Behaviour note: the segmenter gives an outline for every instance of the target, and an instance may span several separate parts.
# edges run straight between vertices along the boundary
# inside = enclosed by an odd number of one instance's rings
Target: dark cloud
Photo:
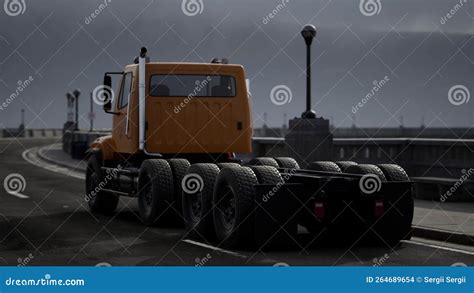
[[[314,69],[313,87],[314,107],[318,114],[333,118],[336,125],[350,126],[351,109],[371,91],[374,80],[381,81],[386,75],[389,80],[356,115],[357,123],[366,126],[395,126],[403,115],[405,125],[419,125],[424,115],[426,124],[434,126],[469,126],[473,124],[472,116],[474,101],[458,106],[449,103],[448,92],[451,87],[458,84],[465,85],[474,96],[474,50],[473,31],[474,1],[470,0],[456,8],[459,1],[436,1],[380,0],[381,6],[379,14],[364,17],[359,8],[359,1],[317,1],[313,0],[257,1],[203,0],[204,7],[201,14],[187,17],[182,11],[182,1],[111,0],[103,10],[99,8],[103,1],[26,0],[25,14],[12,17],[0,10],[0,102],[5,100],[14,92],[18,81],[32,76],[34,80],[6,109],[0,112],[0,123],[6,126],[16,126],[19,122],[20,109],[25,108],[30,122],[39,114],[30,127],[59,127],[65,121],[66,91],[80,88],[83,93],[80,108],[85,117],[89,107],[88,94],[100,83],[104,71],[118,70],[132,61],[141,45],[148,46],[152,60],[207,62],[213,57],[229,57],[233,63],[240,63],[246,67],[253,97],[256,124],[261,125],[260,118],[263,112],[268,112],[268,123],[281,126],[284,112],[290,117],[300,115],[304,105],[304,44],[299,32],[303,24],[310,22],[318,26],[317,42],[313,45]],[[292,90],[293,98],[290,104],[279,106],[273,105],[269,97],[272,86],[285,84]],[[96,107],[97,115],[96,126],[109,128],[111,119]],[[442,24],[441,18],[449,13],[451,17]],[[96,10],[100,12],[93,18],[89,18]],[[87,127],[86,121],[81,121],[82,127]],[[273,18],[266,17],[275,11]]]

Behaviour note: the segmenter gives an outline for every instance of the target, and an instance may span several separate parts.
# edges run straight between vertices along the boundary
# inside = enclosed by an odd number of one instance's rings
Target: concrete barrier
[[[99,137],[104,136],[110,134],[110,131],[104,130],[106,131],[95,131],[91,132],[87,131],[65,131],[63,138],[63,151],[71,155],[75,159],[84,159],[85,153],[89,146],[91,142],[92,142]]]
[[[474,139],[449,139],[405,138],[378,138],[374,139],[358,138],[333,138],[333,152],[332,157],[334,161],[355,161],[362,164],[371,164],[394,163],[401,165],[413,179],[416,198],[443,201],[474,201],[474,174],[471,179],[474,157]],[[283,137],[253,137],[254,156],[284,156],[288,154],[288,147]],[[467,177],[459,188],[459,182],[463,176]]]
[[[474,154],[471,150],[474,146],[474,139],[442,139],[398,138],[379,138],[375,139],[357,138],[334,138],[332,157],[334,161],[352,160],[361,163],[379,164],[384,163],[396,163],[402,166],[413,179],[415,183],[415,192],[417,198],[427,199],[425,194],[430,194],[432,200],[440,200],[451,188],[466,170],[473,168]],[[82,159],[90,143],[99,137],[110,134],[109,130],[91,132],[85,131],[65,131],[63,138],[63,150],[74,158]],[[290,155],[289,148],[283,137],[253,137],[253,154],[239,157],[245,160],[252,157],[261,156],[277,157]],[[463,188],[456,190],[446,201],[474,201],[474,178],[464,180]]]

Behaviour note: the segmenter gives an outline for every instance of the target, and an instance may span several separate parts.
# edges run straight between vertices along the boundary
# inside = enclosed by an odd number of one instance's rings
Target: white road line
[[[48,170],[54,172],[73,177],[75,178],[84,180],[85,179],[85,175],[67,168],[48,163],[43,160],[42,160],[34,153],[37,151],[37,147],[23,151],[22,155],[23,159],[32,164],[37,166]]]
[[[248,257],[242,254],[240,254],[236,252],[226,250],[206,244],[191,240],[187,239],[182,240],[182,241],[187,243],[202,247],[216,251],[217,251],[234,256],[242,258],[248,258]]]
[[[408,240],[402,240],[402,242],[415,245],[428,247],[453,252],[465,254],[470,255],[474,255],[474,252],[472,251],[468,251],[460,249],[452,248],[444,246],[442,246],[420,242]]]

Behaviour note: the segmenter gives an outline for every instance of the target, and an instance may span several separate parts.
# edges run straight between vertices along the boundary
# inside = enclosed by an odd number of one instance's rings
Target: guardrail
[[[8,129],[3,129],[0,133],[0,137],[3,138],[21,137],[22,138],[38,138],[57,137],[61,136],[63,131],[62,129],[49,128],[41,129],[32,129],[12,128],[6,128]]]

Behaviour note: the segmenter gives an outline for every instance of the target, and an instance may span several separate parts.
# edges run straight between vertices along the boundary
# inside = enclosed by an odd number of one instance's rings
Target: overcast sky
[[[357,0],[282,0],[196,0],[198,12],[191,11],[192,5],[184,6],[182,0],[110,0],[103,10],[98,10],[103,1],[81,0],[24,0],[24,5],[19,0],[20,12],[7,5],[0,9],[0,103],[9,102],[0,111],[0,126],[14,127],[20,123],[20,109],[25,108],[28,128],[60,128],[66,119],[66,92],[79,88],[83,94],[80,101],[81,127],[88,128],[89,94],[101,82],[104,71],[118,71],[131,62],[141,46],[147,46],[152,60],[206,62],[215,57],[229,57],[231,62],[245,65],[253,98],[254,121],[257,126],[262,124],[263,112],[267,113],[268,125],[281,126],[285,112],[289,117],[299,116],[305,107],[305,44],[299,32],[304,24],[311,23],[319,28],[313,47],[313,107],[319,116],[331,118],[335,126],[350,126],[354,115],[359,126],[386,127],[399,125],[402,115],[405,126],[419,126],[423,118],[427,126],[473,126],[474,100],[468,101],[474,93],[474,0],[417,0],[362,0],[362,4]],[[291,90],[292,98],[282,105],[273,104],[270,94],[274,86],[286,86]],[[104,114],[97,105],[97,127],[111,127],[111,116]],[[19,81],[26,81],[31,76],[33,80],[12,102],[6,100],[15,92]],[[363,98],[373,91],[374,81],[386,80],[368,101]],[[93,18],[87,18],[96,11],[100,12]]]

